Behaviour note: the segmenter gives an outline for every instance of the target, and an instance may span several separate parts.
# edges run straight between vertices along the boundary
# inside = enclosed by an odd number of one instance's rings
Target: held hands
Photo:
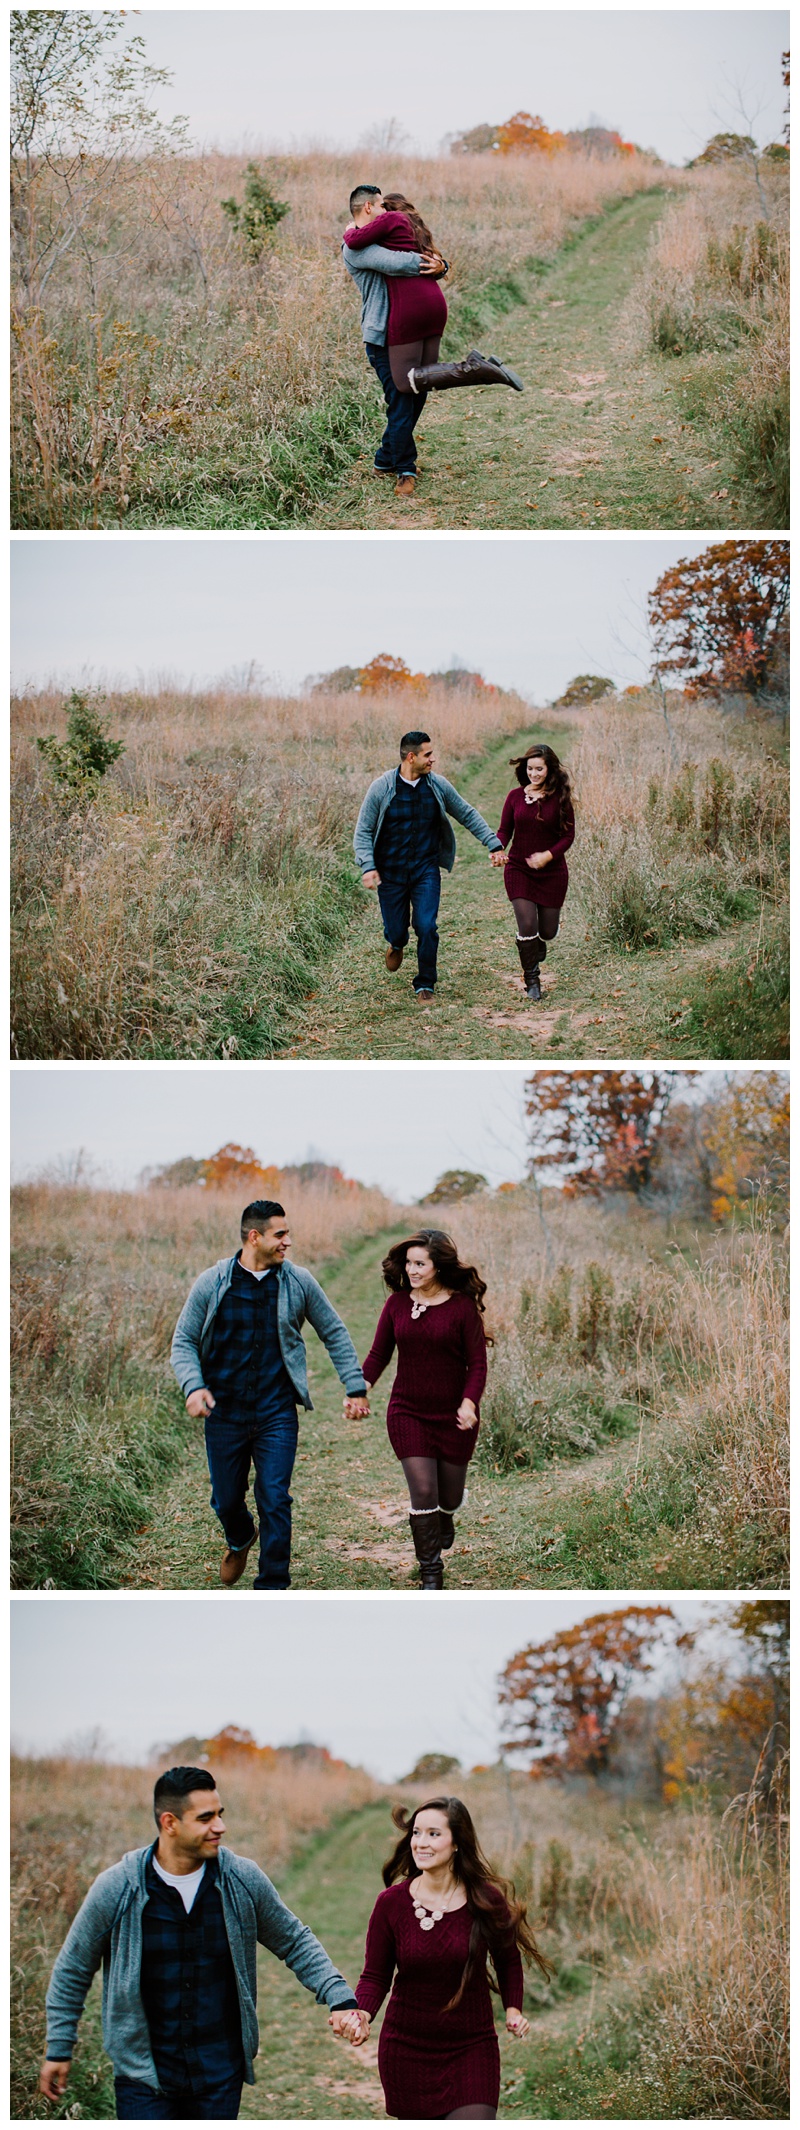
[[[364,1395],[354,1395],[346,1396],[343,1402],[343,1409],[344,1417],[348,1420],[369,1418],[370,1408],[368,1396]]]
[[[528,2034],[530,2030],[529,2022],[520,2011],[514,2008],[509,2008],[506,2013],[506,2030],[517,2039],[524,2039]]]
[[[552,853],[549,850],[533,854],[526,859],[527,866],[535,871],[543,868],[552,862]]]
[[[369,890],[375,890],[380,886],[381,882],[380,876],[377,870],[374,869],[362,875],[362,884]]]
[[[204,1419],[215,1407],[215,1399],[210,1390],[204,1387],[193,1392],[186,1398],[186,1409],[191,1418]]]
[[[71,2060],[44,2060],[39,2078],[39,2090],[48,2100],[58,2101],[63,2097],[71,2067]]]
[[[364,2011],[348,2008],[333,2011],[329,2017],[328,2023],[337,2038],[349,2041],[353,2047],[358,2047],[369,2038],[370,2018]]]
[[[460,1430],[469,1431],[477,1425],[478,1416],[473,1401],[464,1399],[458,1409],[457,1416],[457,1424]]]
[[[490,852],[490,860],[493,867],[504,867],[508,861],[508,853],[504,850]]]

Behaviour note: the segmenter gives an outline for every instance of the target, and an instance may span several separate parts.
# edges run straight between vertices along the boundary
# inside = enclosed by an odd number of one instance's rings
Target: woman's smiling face
[[[435,1278],[435,1268],[432,1258],[423,1246],[413,1246],[406,1254],[406,1272],[412,1289],[419,1288]]]
[[[411,1840],[412,1855],[419,1871],[431,1870],[452,1863],[454,1844],[446,1814],[442,1811],[431,1807],[416,1814]]]
[[[541,755],[533,755],[528,758],[526,766],[529,785],[537,789],[547,781],[547,763]]]

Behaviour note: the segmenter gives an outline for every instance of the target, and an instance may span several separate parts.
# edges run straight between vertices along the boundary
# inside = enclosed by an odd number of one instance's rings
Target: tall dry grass
[[[66,806],[36,746],[36,735],[64,731],[63,699],[52,689],[21,697],[13,708],[12,779],[14,831],[12,1023],[16,1056],[139,1057],[265,1056],[281,1046],[284,1009],[314,988],[320,961],[339,940],[362,894],[352,855],[352,833],[365,784],[393,760],[408,707],[388,694],[370,697],[355,693],[285,698],[223,689],[109,693],[109,723],[126,750],[91,802]],[[520,725],[525,709],[515,694],[442,687],[414,697],[414,714],[430,721],[452,772],[470,755]]]
[[[756,1210],[751,1227],[694,1233],[685,1219],[671,1229],[647,1208],[629,1201],[611,1210],[544,1192],[539,1222],[528,1190],[505,1201],[476,1198],[440,1212],[463,1253],[479,1265],[489,1285],[490,1328],[497,1333],[477,1454],[490,1471],[542,1466],[553,1458],[583,1457],[622,1436],[638,1440],[632,1484],[645,1504],[675,1485],[682,1514],[719,1564],[747,1563],[760,1582],[785,1582],[789,1558],[789,1278],[786,1246]],[[616,1503],[608,1508],[613,1521],[630,1510]]]
[[[59,265],[40,301],[14,290],[12,471],[14,523],[24,527],[160,522],[275,526],[301,521],[374,427],[374,400],[359,335],[358,304],[341,263],[340,244],[353,177],[353,158],[318,154],[260,159],[268,183],[292,207],[259,267],[249,266],[219,205],[225,196],[241,194],[245,157],[177,157],[121,170],[117,190]],[[525,296],[525,276],[545,263],[580,222],[659,180],[657,166],[641,155],[611,160],[590,156],[414,159],[380,156],[382,184],[404,188],[428,218],[452,266],[452,339],[473,332]],[[47,173],[39,172],[40,214],[47,215]]]
[[[726,422],[738,454],[741,474],[753,483],[772,512],[768,522],[781,527],[789,523],[789,179],[785,168],[760,164],[761,191],[746,163],[694,171],[690,190],[668,209],[651,241],[650,258],[630,310],[641,340],[667,356],[697,353],[702,359],[694,397]]]
[[[41,1183],[17,1187],[13,1195],[15,1236],[13,1248],[13,1362],[16,1387],[12,1444],[12,1504],[17,1572],[22,1582],[112,1586],[119,1581],[120,1551],[141,1522],[160,1466],[182,1451],[187,1425],[169,1366],[169,1346],[180,1309],[199,1268],[237,1248],[241,1196],[193,1187],[132,1192],[96,1191]],[[293,1179],[288,1194],[296,1260],[319,1267],[365,1235],[378,1234],[395,1217],[396,1209],[379,1190],[326,1187]]]

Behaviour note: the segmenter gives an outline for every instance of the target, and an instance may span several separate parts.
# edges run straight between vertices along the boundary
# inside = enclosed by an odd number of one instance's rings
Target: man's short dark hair
[[[216,1791],[216,1782],[209,1770],[190,1766],[175,1766],[161,1775],[155,1783],[153,1803],[156,1823],[160,1828],[161,1816],[168,1811],[181,1818],[185,1809],[188,1797],[195,1791]]]
[[[241,1241],[246,1242],[248,1234],[252,1228],[263,1234],[273,1217],[281,1216],[285,1217],[285,1208],[276,1201],[258,1200],[250,1203],[243,1211],[241,1218]]]
[[[400,742],[400,758],[402,762],[410,753],[418,751],[420,746],[430,741],[430,735],[426,732],[419,730],[411,730],[402,736]]]
[[[381,195],[382,187],[372,184],[361,184],[351,191],[349,202],[349,208],[352,215],[357,211],[371,198]]]

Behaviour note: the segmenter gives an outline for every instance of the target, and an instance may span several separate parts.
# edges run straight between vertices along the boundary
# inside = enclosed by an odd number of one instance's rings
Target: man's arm
[[[73,1923],[54,1964],[46,1996],[47,2023],[46,2062],[42,2075],[56,2067],[62,2071],[74,2052],[79,2022],[93,1977],[101,1963],[119,1901],[119,1893],[110,1873],[103,1873],[90,1889]],[[65,2074],[59,2082],[62,2090],[66,2080]]]
[[[356,280],[363,271],[379,272],[386,275],[417,275],[422,267],[422,254],[418,252],[404,252],[394,251],[378,244],[374,244],[352,253],[347,245],[342,245],[342,255],[349,272]]]
[[[500,851],[503,847],[500,839],[477,810],[466,801],[446,779],[438,778],[447,811],[456,819],[486,847],[493,852]]]
[[[354,834],[353,843],[356,859],[362,874],[372,872],[375,868],[374,839],[374,830],[378,815],[378,804],[376,784],[372,784],[367,791],[361,805]]]
[[[186,1399],[205,1387],[200,1350],[200,1341],[213,1282],[213,1271],[209,1282],[209,1272],[203,1272],[195,1281],[180,1314],[173,1337],[170,1358],[171,1366]]]
[[[365,1381],[353,1342],[343,1322],[319,1284],[310,1274],[306,1274],[305,1315],[324,1345],[349,1397],[365,1395]]]
[[[297,1976],[302,1985],[315,1995],[317,2002],[324,2002],[333,2008],[358,2008],[354,1993],[310,1928],[302,1923],[284,1903],[271,1881],[256,1867],[258,1875],[254,1889],[248,1872],[248,1882],[254,1892],[259,1942],[284,1962]]]

